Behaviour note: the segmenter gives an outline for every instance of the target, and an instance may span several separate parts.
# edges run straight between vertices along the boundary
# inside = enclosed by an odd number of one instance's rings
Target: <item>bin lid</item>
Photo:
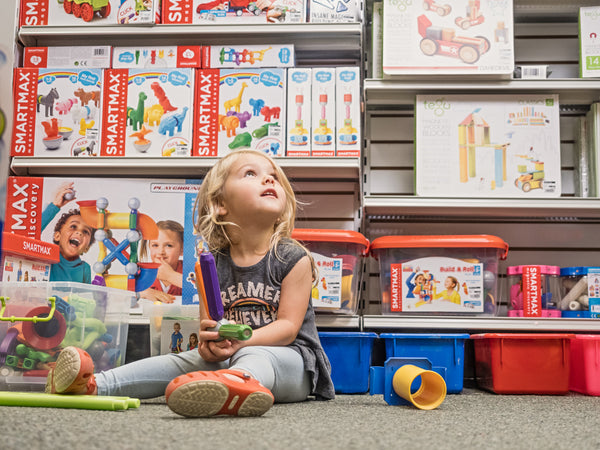
[[[355,231],[347,230],[317,229],[309,229],[295,228],[292,233],[292,238],[301,241],[335,242],[342,243],[351,243],[361,245],[367,248],[369,245],[369,241],[360,233]]]
[[[394,248],[467,248],[471,247],[480,248],[497,248],[503,251],[500,259],[505,259],[508,251],[508,244],[498,237],[490,235],[408,235],[404,236],[385,236],[374,239],[370,246],[370,251],[381,249]]]
[[[595,273],[600,272],[600,267],[588,267],[583,266],[579,267],[566,267],[560,269],[560,276],[566,276],[587,275],[591,271]]]
[[[467,339],[471,336],[466,333],[401,333],[382,333],[378,336],[382,339]]]
[[[524,267],[537,267],[541,274],[548,275],[554,275],[558,276],[561,272],[560,266],[540,265],[535,265],[531,265],[511,266],[507,267],[507,275],[522,275]]]
[[[483,334],[471,334],[471,339],[501,338],[502,339],[570,339],[575,338],[575,334],[555,333],[545,334],[547,333],[485,333]]]

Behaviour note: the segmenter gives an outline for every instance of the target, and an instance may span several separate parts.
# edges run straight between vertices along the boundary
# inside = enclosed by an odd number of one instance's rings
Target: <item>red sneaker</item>
[[[240,371],[223,369],[215,371],[199,371],[186,374],[171,381],[167,387],[165,393],[167,404],[172,411],[183,416],[194,417],[207,417],[215,415],[252,416],[260,416],[270,409],[274,401],[274,397],[270,391],[249,375]]]
[[[96,384],[94,375],[94,364],[89,354],[83,350],[76,347],[70,346],[62,350],[57,359],[55,367],[48,374],[45,391],[46,393],[69,394],[87,395],[94,394],[96,389]]]

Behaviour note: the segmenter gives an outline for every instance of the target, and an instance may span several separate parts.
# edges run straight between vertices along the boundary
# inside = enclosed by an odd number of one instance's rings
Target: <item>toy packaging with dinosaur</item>
[[[558,94],[538,95],[441,95],[417,95],[415,108],[416,128],[415,144],[416,154],[416,194],[422,196],[447,197],[521,197],[530,198],[561,196],[561,174]]]
[[[427,0],[411,2],[392,0],[384,0],[383,27],[383,71],[385,75],[414,75],[483,74],[503,76],[511,76],[514,69],[513,16],[513,7],[512,0],[456,0],[451,2],[442,0]]]

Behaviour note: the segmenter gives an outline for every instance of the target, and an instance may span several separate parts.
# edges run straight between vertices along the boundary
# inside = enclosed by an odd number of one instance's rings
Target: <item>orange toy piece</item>
[[[46,138],[50,140],[59,138],[60,137],[58,129],[58,122],[57,118],[51,118],[50,121],[45,121],[41,122],[44,128],[46,134]]]
[[[146,128],[145,125],[142,125],[142,128],[138,131],[131,134],[130,137],[133,137],[138,139],[133,143],[141,145],[146,144],[150,142],[149,140],[145,138],[145,136],[153,131],[153,130]]]
[[[170,102],[164,90],[158,82],[153,82],[151,85],[151,89],[153,90],[155,95],[159,102],[160,106],[162,106],[164,113],[170,112],[172,111],[176,111],[176,108]]]

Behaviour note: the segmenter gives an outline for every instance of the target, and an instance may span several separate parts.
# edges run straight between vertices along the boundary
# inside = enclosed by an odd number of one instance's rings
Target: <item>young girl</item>
[[[156,280],[151,287],[140,293],[140,297],[155,301],[160,301],[164,303],[173,303],[175,296],[182,296],[182,274],[183,270],[182,263],[184,232],[183,226],[178,222],[170,220],[156,222],[159,232],[157,240],[142,241],[140,253],[140,258],[146,258],[148,255],[152,262],[160,264]]]
[[[226,340],[216,341],[219,332],[208,330],[216,325],[201,308],[200,319],[199,346],[197,350],[148,358],[93,375],[93,364],[87,352],[74,347],[67,347],[60,354],[54,370],[48,375],[47,392],[125,396],[148,398],[165,394],[168,406],[175,412],[184,416],[201,417],[223,414],[246,416],[258,416],[266,412],[274,402],[299,402],[312,395],[319,399],[334,399],[334,387],[330,377],[330,365],[319,341],[311,299],[312,280],[316,279],[315,265],[307,250],[291,238],[296,212],[296,199],[290,184],[282,170],[266,154],[248,150],[238,150],[222,158],[207,174],[200,188],[196,203],[198,215],[196,230],[205,240],[215,257],[226,319],[253,327],[253,336],[247,341]]]

